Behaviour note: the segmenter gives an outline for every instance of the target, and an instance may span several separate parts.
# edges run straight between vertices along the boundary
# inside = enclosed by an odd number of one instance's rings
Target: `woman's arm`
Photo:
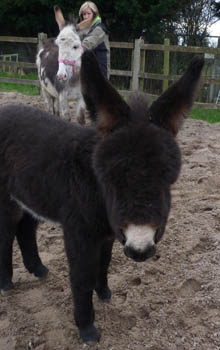
[[[95,48],[104,41],[105,36],[106,34],[102,28],[98,26],[91,32],[91,33],[84,38],[82,42],[82,46],[86,49],[91,50]]]

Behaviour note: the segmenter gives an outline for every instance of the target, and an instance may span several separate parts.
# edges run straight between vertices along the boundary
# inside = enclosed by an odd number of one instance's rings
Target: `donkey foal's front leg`
[[[74,304],[74,316],[76,324],[79,329],[80,337],[83,342],[99,342],[100,336],[94,325],[95,314],[92,300],[94,288],[95,289],[98,276],[99,260],[99,253],[95,244],[88,242],[81,242],[73,241],[73,237],[72,233],[70,234],[64,230],[65,246],[69,265],[70,275],[70,280]]]
[[[78,287],[74,287],[73,291],[74,297],[74,316],[76,324],[79,329],[80,337],[81,338],[83,342],[95,342],[99,341],[100,337],[100,336],[94,325],[95,311],[94,313],[93,305],[92,301],[93,291],[86,291]]]
[[[100,300],[105,301],[110,301],[111,299],[111,291],[108,285],[108,279],[107,274],[108,276],[108,270],[111,259],[114,240],[106,240],[103,244],[101,248],[100,261],[99,273],[97,283],[95,290]]]
[[[97,273],[98,263],[95,267],[93,262],[89,259],[88,256],[84,256],[83,262],[78,261],[71,264],[70,265],[70,278],[73,295],[74,305],[74,316],[76,324],[79,329],[80,337],[84,342],[96,342],[100,340],[100,336],[94,325],[95,315],[92,298],[93,298],[93,291],[95,287],[97,278]],[[75,264],[75,268],[71,268],[74,264]]]

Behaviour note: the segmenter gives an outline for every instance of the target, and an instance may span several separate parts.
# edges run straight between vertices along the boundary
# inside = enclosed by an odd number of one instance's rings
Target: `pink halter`
[[[76,70],[76,61],[70,61],[66,59],[58,59],[59,64],[60,63],[63,63],[68,65],[72,65],[73,67],[73,72],[77,71]]]
[[[59,64],[60,63],[63,63],[68,65],[72,65],[73,67],[73,72],[76,72],[76,63],[79,58],[78,59],[74,61],[70,61],[67,59],[58,59]],[[82,46],[82,45],[80,46],[81,50],[81,55],[84,51],[84,50]]]

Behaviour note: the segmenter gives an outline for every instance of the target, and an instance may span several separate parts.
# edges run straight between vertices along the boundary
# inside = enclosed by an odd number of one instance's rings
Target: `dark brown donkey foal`
[[[99,335],[94,325],[94,312],[92,300],[93,290],[103,300],[111,298],[111,292],[108,286],[107,275],[114,238],[119,239],[126,255],[136,261],[144,261],[155,254],[157,244],[164,232],[171,204],[170,187],[176,180],[180,171],[181,157],[179,148],[174,138],[186,113],[192,105],[203,65],[203,58],[194,58],[188,69],[181,79],[171,87],[148,108],[143,94],[133,93],[127,104],[102,75],[94,55],[90,52],[85,52],[82,57],[81,78],[82,93],[89,107],[95,108],[97,120],[95,126],[83,126],[63,121],[44,111],[21,105],[10,105],[0,108],[0,291],[6,291],[12,288],[12,249],[14,238],[18,241],[26,269],[37,277],[45,277],[49,271],[42,263],[38,253],[36,237],[38,219],[49,219],[62,225],[64,233],[65,248],[69,264],[71,286],[74,302],[74,314],[76,323],[83,341],[99,341]]]

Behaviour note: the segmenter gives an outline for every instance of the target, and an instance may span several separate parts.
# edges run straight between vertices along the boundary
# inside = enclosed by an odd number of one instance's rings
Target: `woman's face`
[[[92,19],[93,17],[93,13],[91,9],[89,8],[87,8],[82,14],[82,16],[83,20],[88,19]]]

